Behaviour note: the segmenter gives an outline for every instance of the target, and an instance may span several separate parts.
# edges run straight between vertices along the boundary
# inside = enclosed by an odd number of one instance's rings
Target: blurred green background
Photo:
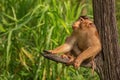
[[[71,28],[72,23],[81,15],[82,8],[86,8],[87,12],[87,16],[93,18],[92,5],[92,1],[90,0],[86,0],[83,4],[83,0],[31,0],[0,0],[0,80],[99,80],[99,76],[95,73],[93,76],[91,73],[91,69],[81,67],[79,70],[75,70],[72,66],[67,66],[45,59],[40,55],[43,50],[45,49],[47,50],[52,49],[58,46],[63,43],[64,43],[65,38],[70,35],[72,29]],[[116,9],[118,31],[120,35],[120,1],[116,0]]]

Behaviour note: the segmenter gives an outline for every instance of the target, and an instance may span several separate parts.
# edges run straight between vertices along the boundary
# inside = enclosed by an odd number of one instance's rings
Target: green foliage
[[[74,21],[79,17],[81,10],[84,5],[78,4],[76,6],[75,2],[68,0],[63,1],[63,0],[59,1],[57,0],[35,0],[37,1],[31,0],[0,0],[0,63],[0,80],[57,80],[99,80],[99,77],[95,74],[93,77],[91,74],[91,69],[81,68],[78,70],[74,70],[73,67],[67,67],[61,64],[57,64],[54,62],[43,58],[40,54],[44,49],[49,50],[47,49],[52,49],[61,44],[64,42],[66,36],[70,35],[71,31],[71,26],[73,22]],[[92,14],[87,14],[90,15]]]

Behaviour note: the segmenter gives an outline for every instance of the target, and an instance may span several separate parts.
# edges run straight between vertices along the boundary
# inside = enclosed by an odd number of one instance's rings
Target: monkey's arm
[[[92,46],[87,49],[80,54],[76,59],[74,63],[74,67],[77,68],[80,66],[83,61],[91,57],[93,57],[97,55],[101,49],[101,46],[99,45],[97,46]]]
[[[72,49],[74,44],[76,40],[77,39],[73,36],[70,36],[63,45],[62,45],[58,47],[53,50],[50,50],[51,53],[66,53],[70,51],[72,50],[70,49]]]
[[[50,52],[54,54],[55,53],[64,53],[68,52],[72,49],[72,45],[66,43],[58,47],[53,50],[50,50]]]

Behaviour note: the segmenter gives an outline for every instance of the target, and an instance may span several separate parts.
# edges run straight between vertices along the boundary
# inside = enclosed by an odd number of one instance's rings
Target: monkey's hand
[[[61,54],[61,58],[68,58],[69,59],[67,55],[63,54],[62,56]]]
[[[64,54],[60,56],[63,58],[69,59],[68,63],[65,64],[68,66],[72,64],[73,64],[74,58],[73,56]]]
[[[80,59],[75,59],[74,63],[73,64],[74,68],[77,69],[78,69],[82,62],[83,61],[78,60]]]

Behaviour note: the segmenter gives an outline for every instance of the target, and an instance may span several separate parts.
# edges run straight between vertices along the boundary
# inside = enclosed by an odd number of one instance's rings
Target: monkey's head
[[[93,24],[93,23],[88,17],[84,16],[80,16],[77,21],[74,22],[72,26],[73,30],[81,30],[86,29],[92,26]]]

